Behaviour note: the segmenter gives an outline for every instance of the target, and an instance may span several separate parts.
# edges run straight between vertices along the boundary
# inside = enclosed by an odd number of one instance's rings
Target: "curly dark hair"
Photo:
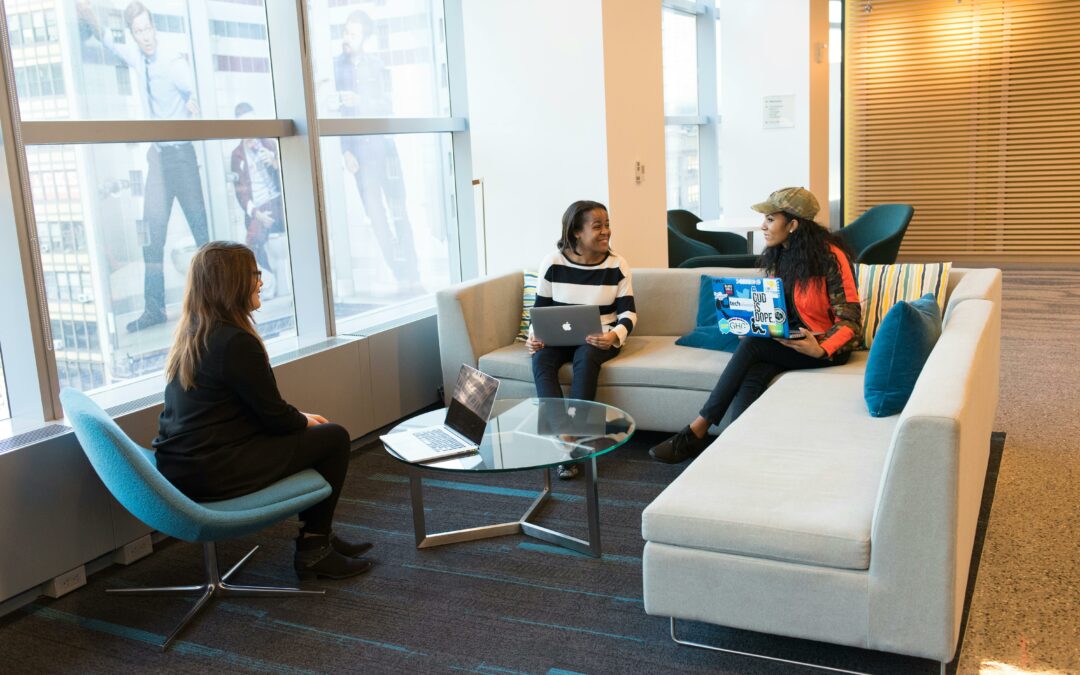
[[[825,276],[835,263],[830,251],[830,244],[837,246],[852,260],[854,256],[846,242],[813,220],[802,218],[785,211],[780,211],[789,220],[798,220],[800,224],[787,238],[788,245],[767,247],[762,254],[758,263],[768,276],[780,277],[785,289],[794,290],[796,281]]]

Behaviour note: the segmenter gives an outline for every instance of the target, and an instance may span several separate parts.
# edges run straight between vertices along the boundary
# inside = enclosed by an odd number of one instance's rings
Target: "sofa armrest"
[[[451,396],[461,363],[476,367],[480,356],[513,343],[519,328],[522,308],[523,272],[517,271],[501,275],[485,277],[452,286],[436,293],[439,347],[445,397]]]
[[[998,398],[1000,339],[999,309],[992,301],[971,299],[957,305],[927,362],[897,426],[883,474],[872,527],[869,598],[870,636],[873,648],[925,656],[946,662],[952,659],[957,645],[965,591],[989,454],[989,446]]]

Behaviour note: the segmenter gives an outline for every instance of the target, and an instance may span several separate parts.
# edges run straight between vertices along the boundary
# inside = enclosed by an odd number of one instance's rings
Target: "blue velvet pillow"
[[[738,337],[731,334],[722,334],[718,326],[712,280],[712,276],[702,275],[700,279],[699,302],[695,329],[677,340],[675,345],[716,350],[721,351],[734,352],[739,343]]]
[[[901,412],[910,397],[921,370],[941,333],[941,313],[934,294],[928,293],[917,300],[897,302],[887,313],[879,325],[869,353],[864,376],[864,397],[870,414],[875,417],[886,417]]]

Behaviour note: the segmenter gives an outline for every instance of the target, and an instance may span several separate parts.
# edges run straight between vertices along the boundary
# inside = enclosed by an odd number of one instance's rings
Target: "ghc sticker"
[[[739,335],[747,335],[750,330],[750,325],[746,320],[739,318],[732,318],[728,321],[731,334]]]

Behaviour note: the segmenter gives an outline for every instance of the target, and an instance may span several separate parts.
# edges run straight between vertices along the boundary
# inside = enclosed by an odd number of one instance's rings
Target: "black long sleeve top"
[[[195,499],[222,499],[235,496],[236,486],[257,483],[257,479],[277,473],[290,459],[277,453],[251,452],[252,446],[268,435],[283,435],[305,429],[308,418],[281,398],[264,346],[256,337],[235,326],[221,325],[213,330],[196,370],[195,387],[185,391],[176,377],[167,384],[157,438],[153,441],[158,469],[179,489]]]

